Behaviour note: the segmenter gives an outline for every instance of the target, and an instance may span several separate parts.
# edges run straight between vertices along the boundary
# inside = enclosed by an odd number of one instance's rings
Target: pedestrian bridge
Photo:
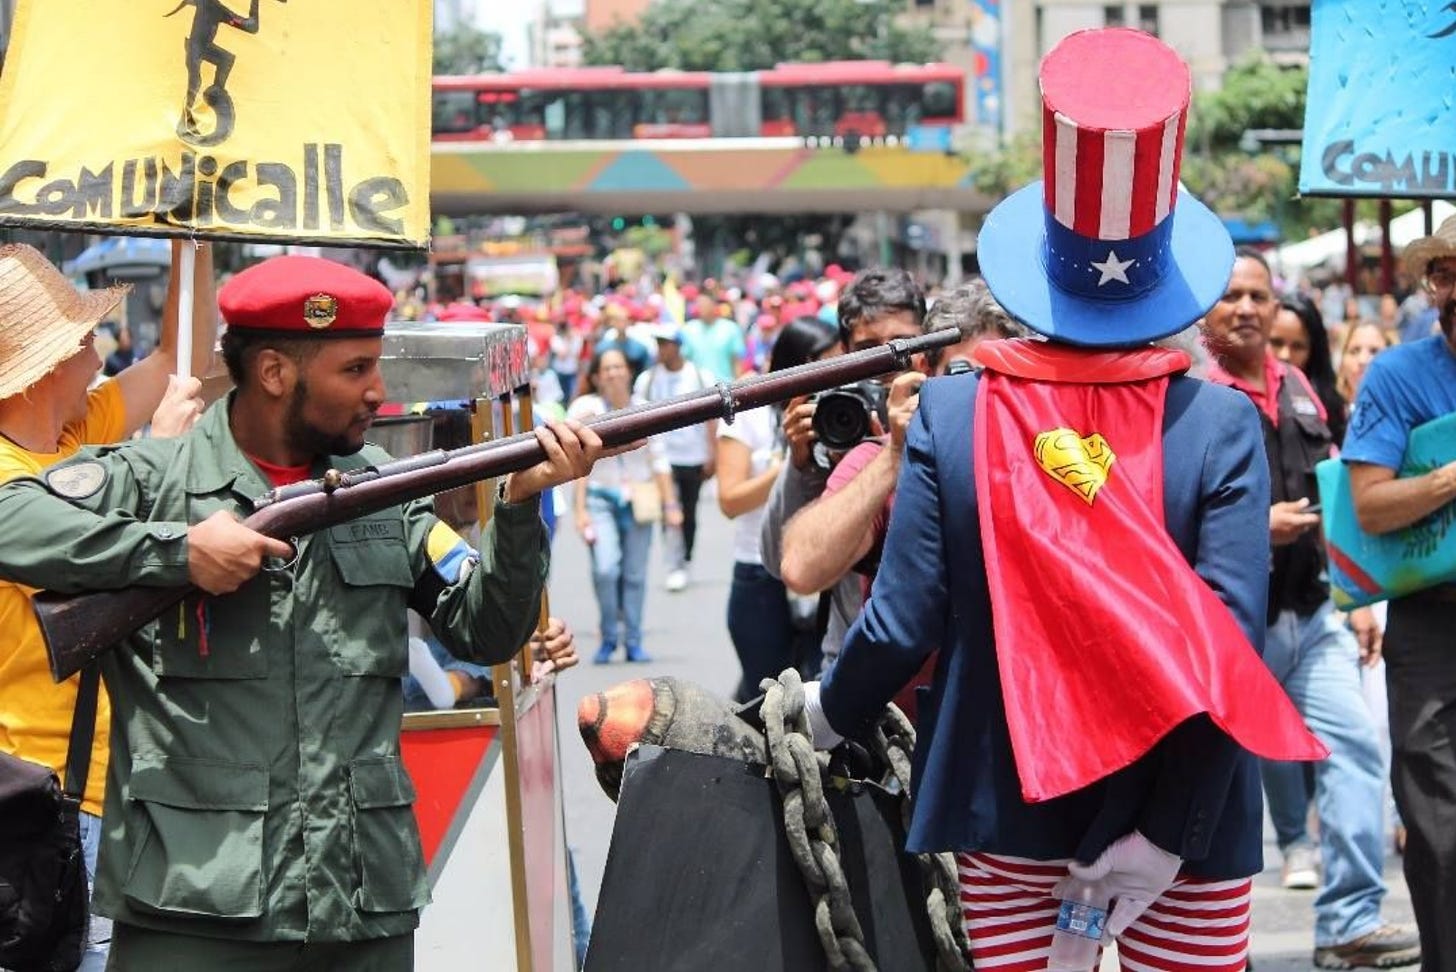
[[[435,142],[432,147],[431,202],[435,213],[450,215],[576,211],[608,215],[680,212],[691,214],[852,212],[939,209],[985,212],[993,201],[974,188],[969,160],[943,149],[921,151],[902,141],[845,144],[843,139],[759,138],[684,139],[558,142]]]

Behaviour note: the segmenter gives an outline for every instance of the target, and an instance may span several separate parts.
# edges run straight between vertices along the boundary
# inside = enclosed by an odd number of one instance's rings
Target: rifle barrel
[[[243,522],[251,528],[276,539],[288,540],[435,493],[530,468],[547,457],[534,431],[506,438],[450,451],[437,450],[325,479],[299,483],[271,491],[255,503],[255,512]],[[893,340],[886,345],[655,402],[606,413],[587,422],[608,448],[621,447],[657,434],[719,418],[729,422],[740,412],[907,368],[913,355],[959,342],[959,331],[950,328],[914,338]],[[31,601],[46,644],[53,676],[58,682],[79,670],[95,656],[186,598],[195,588],[138,588],[67,595],[39,592]]]

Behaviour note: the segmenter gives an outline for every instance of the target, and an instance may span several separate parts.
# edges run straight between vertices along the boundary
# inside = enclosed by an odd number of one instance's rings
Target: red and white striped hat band
[[[1045,203],[1050,215],[1060,224],[1078,235],[1110,242],[1146,235],[1164,221],[1176,204],[1182,140],[1187,117],[1186,109],[1169,115],[1161,124],[1140,130],[1095,130],[1078,126],[1072,118],[1044,106],[1044,135],[1048,158],[1044,183]]]
[[[1065,38],[1044,60],[1040,73],[1043,107],[1045,207],[1056,221],[1079,236],[1110,241],[1146,235],[1174,210],[1191,87],[1190,71],[1174,51],[1153,36],[1132,29],[1078,33]]]

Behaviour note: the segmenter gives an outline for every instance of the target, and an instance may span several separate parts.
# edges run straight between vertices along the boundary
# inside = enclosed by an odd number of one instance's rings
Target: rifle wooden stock
[[[275,489],[258,500],[245,525],[270,537],[287,540],[442,491],[532,467],[547,457],[533,431],[455,450],[437,450],[356,471]],[[716,419],[731,421],[736,413],[907,368],[910,356],[958,342],[959,331],[949,329],[879,347],[601,415],[587,422],[607,447],[621,446],[654,435]],[[145,587],[67,595],[39,591],[32,603],[45,642],[53,676],[58,682],[80,670],[90,660],[187,597],[195,587]]]

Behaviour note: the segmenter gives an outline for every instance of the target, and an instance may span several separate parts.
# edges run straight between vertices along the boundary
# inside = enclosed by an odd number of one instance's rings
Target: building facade
[[[530,54],[530,68],[575,68],[583,65],[583,38],[585,19],[585,6],[580,3],[556,2],[542,2],[538,8],[537,13],[528,27]]]
[[[1183,56],[1191,68],[1196,90],[1217,90],[1226,71],[1256,49],[1268,53],[1276,62],[1290,65],[1308,63],[1311,2],[1298,0],[1164,0],[1154,3],[1096,3],[1076,0],[1006,0],[1007,27],[1003,37],[1007,107],[1006,130],[1007,135],[1039,125],[1040,100],[1036,78],[1040,58],[1065,35],[1077,30],[1110,26],[1136,27],[1156,34]]]
[[[649,4],[651,0],[585,0],[585,28],[588,33],[593,33],[609,28],[616,22],[635,23]]]

